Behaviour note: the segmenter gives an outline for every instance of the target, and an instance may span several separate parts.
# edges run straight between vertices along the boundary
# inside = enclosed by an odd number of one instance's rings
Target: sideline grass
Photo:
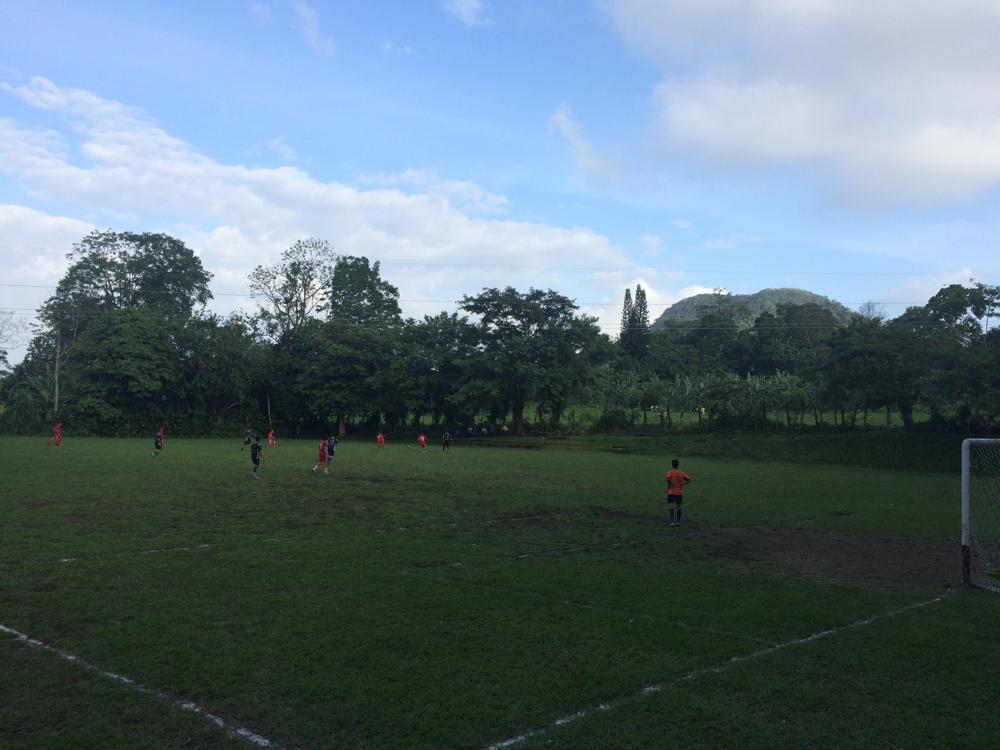
[[[953,576],[886,589],[857,581],[820,578],[769,560],[719,554],[705,543],[716,529],[751,526],[848,535],[908,537],[925,544],[955,538],[954,478],[947,475],[697,458],[683,461],[696,480],[688,492],[687,526],[671,530],[662,523],[662,457],[578,451],[454,450],[347,442],[338,449],[332,478],[308,471],[315,459],[313,441],[285,441],[266,454],[259,481],[249,479],[249,460],[236,441],[170,439],[162,456],[153,460],[146,441],[72,439],[56,450],[35,439],[0,439],[0,513],[0,622],[148,685],[196,702],[290,747],[480,747],[577,709],[789,639],[932,596]],[[0,702],[14,708],[0,719],[0,747],[228,747],[233,743],[208,725],[143,696],[101,684],[48,654],[1,639]],[[952,617],[928,612],[809,647],[843,668],[842,684],[831,686],[826,709],[849,711],[857,699],[845,686],[858,669],[844,649],[854,642],[880,648],[885,683],[870,698],[909,704],[911,695],[890,696],[887,685],[916,673],[945,679],[934,652],[914,647],[914,620]],[[722,721],[815,677],[815,669],[796,652],[699,685],[701,718],[715,709],[734,746],[754,746],[757,725]],[[672,724],[665,717],[650,721],[645,703],[601,722],[568,729],[566,747],[645,746]],[[997,657],[997,640],[980,629],[962,628],[947,648]],[[940,607],[945,614],[963,606],[1000,615],[995,598],[964,595]],[[718,686],[746,673],[745,702],[729,708]],[[720,729],[684,724],[690,745],[713,746]],[[865,738],[895,738],[900,722],[873,718]],[[996,727],[972,714],[954,719],[996,739]],[[806,699],[787,711],[805,724],[821,710]],[[988,693],[969,665],[955,676]],[[833,747],[838,729],[808,735]]]

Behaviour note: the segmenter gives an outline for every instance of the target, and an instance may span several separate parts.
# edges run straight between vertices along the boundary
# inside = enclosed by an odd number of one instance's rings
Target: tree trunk
[[[344,413],[337,414],[338,424],[338,437],[346,437],[346,419]]]
[[[909,430],[913,428],[912,405],[900,403],[897,406],[899,410],[905,429]]]
[[[54,382],[53,405],[53,415],[54,421],[58,421],[60,392],[59,394],[59,382],[61,359],[61,335],[57,332],[56,337],[56,341],[54,367]]]
[[[891,425],[891,406],[887,404],[885,407],[886,417],[886,426],[888,429]]]

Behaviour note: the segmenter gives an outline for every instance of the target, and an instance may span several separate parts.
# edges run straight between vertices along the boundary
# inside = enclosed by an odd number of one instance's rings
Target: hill
[[[801,305],[812,303],[829,310],[835,318],[845,324],[851,319],[852,312],[842,304],[827,297],[804,290],[791,288],[779,288],[775,289],[765,289],[753,294],[727,294],[721,295],[708,293],[696,295],[681,300],[665,310],[651,325],[651,329],[655,330],[662,327],[668,322],[697,320],[701,308],[720,308],[743,310],[748,324],[765,312],[775,313],[779,304]]]

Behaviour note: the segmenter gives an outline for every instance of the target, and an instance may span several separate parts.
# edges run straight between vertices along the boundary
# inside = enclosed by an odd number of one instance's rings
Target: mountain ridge
[[[709,307],[726,309],[743,308],[751,322],[764,313],[768,312],[774,314],[780,304],[802,305],[812,303],[830,311],[839,322],[846,325],[854,314],[841,303],[825,296],[798,288],[766,288],[752,294],[721,294],[707,293],[695,295],[680,300],[663,311],[650,326],[651,330],[661,329],[669,322],[683,322],[698,320],[700,308]]]

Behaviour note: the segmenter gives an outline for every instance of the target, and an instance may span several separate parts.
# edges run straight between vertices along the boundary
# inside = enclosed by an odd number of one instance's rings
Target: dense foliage
[[[996,327],[1000,287],[951,285],[891,321],[871,305],[845,323],[828,308],[815,304],[778,304],[774,312],[752,313],[721,294],[707,298],[695,321],[672,321],[651,332],[645,290],[626,291],[619,335],[614,342],[572,300],[551,290],[484,289],[461,299],[458,312],[404,320],[397,289],[382,278],[379,264],[365,258],[339,255],[322,239],[298,241],[274,265],[255,268],[248,279],[259,306],[255,314],[222,318],[206,311],[211,276],[184,243],[165,235],[105,231],[89,234],[70,252],[71,266],[43,307],[26,358],[0,378],[0,427],[10,433],[38,433],[58,419],[75,433],[120,434],[150,433],[161,425],[186,434],[230,433],[244,424],[272,424],[286,434],[308,434],[329,429],[396,429],[425,422],[453,430],[470,425],[521,432],[528,429],[666,430],[692,426],[754,429],[835,425],[844,429],[894,421],[916,428],[919,413],[933,429],[988,432],[1000,415],[1000,332]]]

